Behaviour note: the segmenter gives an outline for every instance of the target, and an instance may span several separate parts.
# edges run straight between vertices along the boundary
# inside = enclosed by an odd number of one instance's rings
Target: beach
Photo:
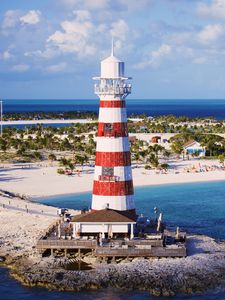
[[[11,203],[11,208],[3,208],[2,206],[3,204],[7,205],[9,200],[4,197],[0,197],[0,220],[1,224],[0,229],[0,256],[9,255],[13,257],[29,254],[29,255],[34,251],[33,247],[34,247],[36,243],[38,238],[44,233],[49,226],[56,222],[57,218],[57,209],[52,207],[48,207],[40,204],[28,203],[23,200],[15,199],[17,198],[10,199]],[[31,209],[37,211],[34,213],[29,212]],[[27,204],[28,209],[28,213],[25,208]]]
[[[90,119],[50,119],[52,120],[46,119],[42,119],[38,120],[16,120],[4,121],[2,122],[2,126],[6,126],[27,125],[31,125],[44,124],[48,125],[53,124],[64,124],[66,125],[79,123],[84,124],[93,122],[95,122]]]
[[[58,166],[55,162],[53,166],[48,162],[45,162],[37,164],[1,164],[0,181],[0,189],[31,198],[45,197],[57,195],[79,193],[90,191],[92,190],[93,179],[94,175],[94,167],[86,166],[77,166],[76,170],[79,170],[79,174],[77,171],[74,175],[59,175],[57,172]],[[171,164],[172,168],[166,172],[165,171],[145,170],[143,166],[137,165],[133,165],[132,172],[133,174],[134,186],[144,186],[168,184],[190,183],[197,182],[222,181],[225,180],[225,172],[216,160],[204,160],[179,160],[175,162],[168,162]]]

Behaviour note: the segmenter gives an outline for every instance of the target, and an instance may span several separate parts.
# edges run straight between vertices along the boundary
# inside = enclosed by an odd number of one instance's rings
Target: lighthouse
[[[114,50],[112,45],[111,55],[101,62],[101,76],[92,78],[98,81],[95,85],[95,93],[99,96],[100,100],[96,152],[95,168],[93,184],[92,203],[91,211],[90,212],[73,217],[73,237],[76,238],[82,236],[91,236],[104,238],[127,237],[131,239],[134,237],[137,216],[136,214],[133,196],[134,195],[131,165],[131,159],[129,143],[127,120],[126,104],[125,99],[131,92],[131,83],[129,83],[130,77],[125,77],[124,67],[124,63],[114,56]]]
[[[112,43],[111,55],[101,62],[101,76],[92,78],[100,82],[95,85],[95,93],[100,97],[100,103],[98,125],[96,155],[95,170],[93,186],[92,203],[92,210],[99,210],[107,208],[123,212],[131,212],[135,213],[135,208],[133,196],[134,195],[131,165],[131,158],[128,133],[126,104],[125,99],[131,92],[131,83],[128,81],[132,78],[125,76],[125,63],[114,56],[114,48]]]

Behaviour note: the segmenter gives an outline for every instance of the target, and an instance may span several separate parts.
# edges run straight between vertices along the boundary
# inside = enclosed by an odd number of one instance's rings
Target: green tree
[[[52,153],[48,155],[48,160],[52,161],[56,161],[57,159],[55,154]]]
[[[183,153],[183,148],[182,144],[178,141],[173,142],[170,146],[171,150],[171,151],[179,156]]]
[[[222,154],[218,155],[219,162],[224,165],[225,158],[225,154]]]

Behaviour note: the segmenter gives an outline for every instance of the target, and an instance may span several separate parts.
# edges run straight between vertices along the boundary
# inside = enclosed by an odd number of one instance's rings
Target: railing
[[[98,85],[96,83],[95,88],[95,93],[98,94],[102,94],[119,95],[126,95],[130,94],[132,89],[131,86],[131,85],[116,86],[110,85],[104,85],[106,86]]]
[[[114,257],[112,256],[125,257],[129,256],[132,257],[180,257],[184,257],[187,255],[186,252],[186,248],[184,247],[179,247],[171,249],[172,248],[154,247],[150,247],[152,246],[144,248],[129,248],[125,249],[121,248],[101,247],[97,247],[96,250],[96,256],[109,256]]]
[[[55,249],[95,249],[95,256],[106,256],[111,257],[115,256],[120,257],[125,257],[129,256],[134,257],[166,257],[184,257],[188,254],[186,252],[186,248],[184,245],[180,246],[163,247],[162,245],[158,246],[154,246],[150,244],[144,243],[138,245],[137,243],[132,247],[126,243],[126,245],[113,245],[115,246],[108,245],[101,247],[97,245],[97,240],[42,240],[44,239],[38,241],[36,247],[38,250]]]
[[[153,247],[152,250],[152,254],[153,256],[166,257],[185,257],[187,255],[186,248],[185,246],[178,246],[173,248],[171,247]]]
[[[98,178],[99,181],[102,181],[115,182],[119,181],[119,176],[115,176],[105,175],[99,175]]]
[[[134,246],[133,247],[137,245],[150,245],[154,247],[162,247],[163,245],[163,240],[149,240],[145,239],[147,240],[134,240],[126,241],[126,244],[130,246]]]
[[[66,249],[64,248],[71,249],[92,249],[97,247],[97,241],[95,240],[89,240],[85,241],[79,240],[39,240],[36,245],[37,249],[52,249],[50,248],[57,249]]]
[[[136,257],[141,256],[151,256],[151,249],[144,249],[130,248],[126,249],[108,248],[104,248],[98,247],[96,250],[96,255],[99,256],[117,256],[121,257],[132,256]]]

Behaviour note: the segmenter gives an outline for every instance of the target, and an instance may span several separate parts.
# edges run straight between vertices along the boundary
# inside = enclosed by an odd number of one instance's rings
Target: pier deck
[[[109,242],[106,242],[101,246],[98,245],[97,240],[62,240],[40,239],[36,246],[37,250],[42,251],[51,250],[52,255],[55,250],[64,250],[66,256],[68,251],[72,250],[81,254],[83,250],[88,250],[92,251],[93,255],[100,257],[183,257],[187,256],[185,244],[178,245],[164,246],[162,240],[148,240],[144,239],[136,240],[123,241],[121,240]]]

